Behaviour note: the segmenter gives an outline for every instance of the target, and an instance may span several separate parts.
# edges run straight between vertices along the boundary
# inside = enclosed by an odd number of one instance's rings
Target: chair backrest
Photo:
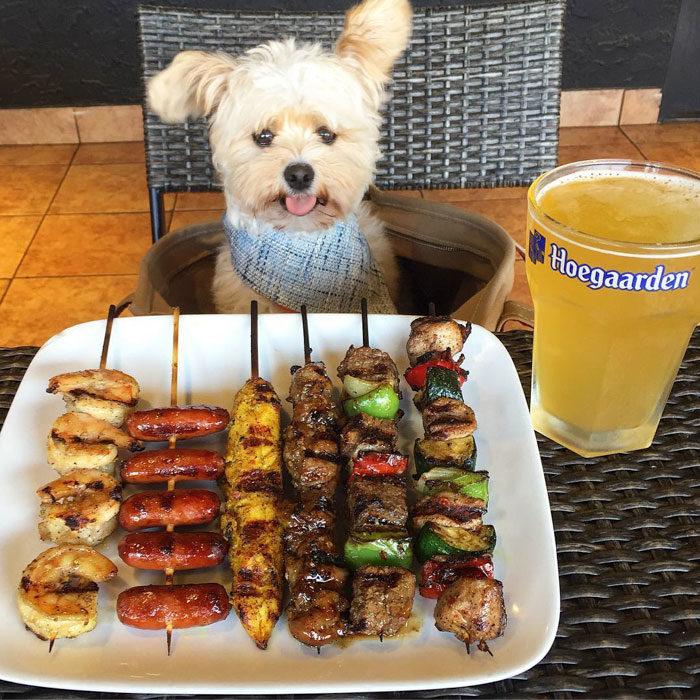
[[[562,26],[566,0],[512,0],[482,6],[478,3],[446,8],[415,9],[411,46],[395,66],[390,100],[385,109],[381,145],[383,156],[377,167],[376,185],[385,189],[449,188],[527,185],[541,172],[557,165]],[[139,20],[144,80],[167,66],[179,50],[223,50],[235,55],[263,42],[288,35],[332,46],[342,28],[342,13],[300,12],[271,13],[179,10],[159,7],[140,7]],[[193,120],[181,125],[166,125],[144,105],[144,122],[149,188],[161,191],[191,191],[219,189],[209,150],[206,119]]]

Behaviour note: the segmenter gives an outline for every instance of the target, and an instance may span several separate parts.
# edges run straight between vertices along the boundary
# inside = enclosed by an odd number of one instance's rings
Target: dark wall
[[[0,101],[2,107],[61,106],[138,103],[141,97],[135,9],[139,0],[0,0]],[[614,87],[661,87],[664,82],[680,0],[569,0],[564,48],[563,89]],[[353,4],[352,0],[153,0],[153,4],[182,7],[254,9],[323,10],[343,10]],[[414,6],[442,6],[462,3],[452,0],[414,0]],[[486,3],[501,0],[481,0]]]

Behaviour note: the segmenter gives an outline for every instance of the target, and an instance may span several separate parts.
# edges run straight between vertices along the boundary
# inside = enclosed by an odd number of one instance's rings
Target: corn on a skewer
[[[221,524],[224,534],[230,541],[229,558],[233,574],[232,604],[244,628],[259,648],[265,649],[273,628],[281,613],[284,575],[282,531],[280,512],[282,486],[280,436],[280,401],[269,382],[259,378],[250,378],[238,393],[234,402],[232,423],[229,429],[225,469],[227,501]]]

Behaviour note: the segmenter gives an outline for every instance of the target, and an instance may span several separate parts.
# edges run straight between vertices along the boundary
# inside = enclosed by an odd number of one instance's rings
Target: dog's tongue
[[[305,215],[311,211],[316,204],[317,198],[312,195],[308,195],[304,196],[295,197],[287,196],[285,200],[285,204],[288,211],[293,214],[299,216]]]

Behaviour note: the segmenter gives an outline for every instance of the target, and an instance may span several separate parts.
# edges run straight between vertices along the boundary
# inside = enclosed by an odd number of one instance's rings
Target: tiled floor
[[[120,300],[135,288],[139,261],[151,243],[142,144],[138,142],[43,146],[0,146],[0,346],[39,344],[67,326],[104,316],[108,304]],[[700,170],[700,122],[682,124],[561,129],[560,137],[560,162],[603,157],[642,158],[667,162]],[[526,187],[491,190],[417,192],[416,196],[444,201],[484,215],[498,222],[522,245],[525,240],[526,218]],[[182,194],[165,198],[170,228],[218,218],[223,210],[223,196],[208,194]],[[523,261],[517,260],[512,299],[530,305]]]

